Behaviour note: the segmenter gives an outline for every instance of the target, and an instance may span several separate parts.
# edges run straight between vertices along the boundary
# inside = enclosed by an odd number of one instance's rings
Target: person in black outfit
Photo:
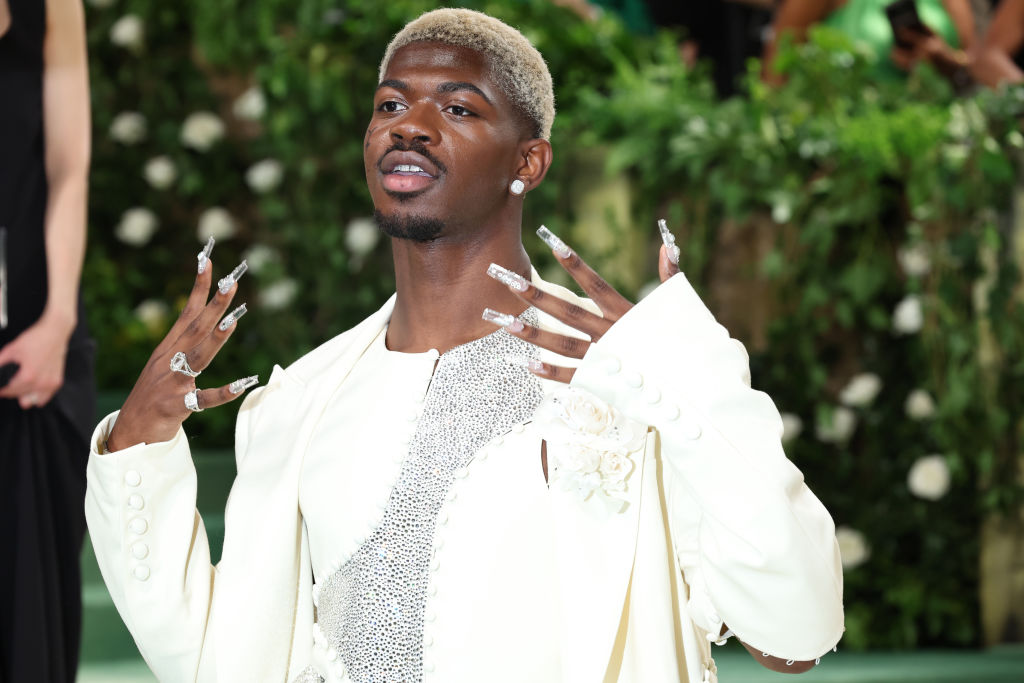
[[[0,226],[5,230],[6,285],[0,299],[6,300],[6,325],[0,331],[0,423],[0,679],[5,682],[40,681],[75,681],[81,626],[80,552],[84,536],[84,503],[87,444],[94,415],[93,346],[86,329],[78,289],[85,244],[87,178],[90,149],[90,119],[83,8],[80,0],[0,0]]]

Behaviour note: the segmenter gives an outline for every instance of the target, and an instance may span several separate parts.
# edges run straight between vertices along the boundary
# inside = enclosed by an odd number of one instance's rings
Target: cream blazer
[[[843,633],[842,574],[832,520],[781,448],[782,422],[769,396],[751,389],[747,353],[715,320],[681,273],[663,284],[616,323],[579,364],[573,383],[649,429],[632,457],[623,506],[614,509],[554,485],[519,511],[514,484],[500,467],[527,449],[532,464],[542,436],[528,423],[487,445],[456,481],[438,521],[424,638],[424,682],[492,682],[619,683],[705,682],[718,680],[709,642],[725,623],[750,646],[784,659],[811,660],[833,649]],[[251,393],[240,408],[236,428],[237,475],[227,504],[222,560],[213,567],[203,521],[195,508],[196,477],[184,431],[165,443],[141,444],[107,455],[100,450],[118,414],[109,415],[96,429],[88,469],[86,515],[98,562],[115,604],[150,667],[161,681],[292,681],[311,666],[328,681],[348,681],[343,668],[316,629],[309,538],[298,495],[303,460],[331,395],[343,390],[347,374],[390,319],[394,298],[376,313],[283,370],[276,366],[266,386]],[[531,579],[529,538],[522,548],[522,563],[489,563],[486,582],[464,570],[480,564],[478,540],[490,534],[496,514],[507,529],[530,514],[551,531],[554,575]],[[353,550],[381,516],[377,491],[387,490],[398,470],[359,453],[363,475],[338,484],[339,513],[329,533]],[[539,672],[531,659],[530,617],[558,636],[558,662]],[[550,613],[511,614],[517,601],[542,588]],[[537,286],[593,309],[594,305],[533,275]],[[542,313],[541,326],[565,333],[565,326]],[[387,396],[366,396],[386,406]]]

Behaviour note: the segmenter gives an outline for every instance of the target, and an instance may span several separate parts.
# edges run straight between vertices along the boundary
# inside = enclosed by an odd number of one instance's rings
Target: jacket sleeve
[[[142,656],[159,680],[175,681],[216,680],[211,617],[214,592],[217,587],[218,568],[212,566],[206,529],[196,506],[197,480],[186,435],[181,428],[169,442],[136,445],[113,453],[103,453],[103,445],[118,416],[116,411],[103,420],[94,431],[87,471],[86,518],[97,561],[113,602],[136,642]],[[239,415],[239,434],[246,435],[244,406]],[[245,451],[245,441],[238,444],[239,458]]]
[[[746,349],[718,324],[682,274],[677,274],[628,312],[588,352],[571,382],[614,405],[627,416],[657,429],[665,462],[666,500],[673,543],[690,589],[688,610],[696,625],[716,636],[723,622],[746,644],[783,659],[810,660],[833,649],[843,633],[842,574],[831,516],[804,483],[802,474],[785,456],[781,445],[782,419],[768,395],[751,389]]]

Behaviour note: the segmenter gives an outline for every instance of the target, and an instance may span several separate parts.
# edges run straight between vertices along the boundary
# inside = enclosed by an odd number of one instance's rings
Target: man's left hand
[[[523,291],[511,285],[509,289],[522,300],[588,336],[590,340],[560,334],[541,329],[518,320],[505,328],[508,332],[537,346],[569,358],[582,359],[592,344],[597,342],[634,304],[623,296],[586,263],[573,249],[563,256],[556,248],[553,253],[560,264],[599,308],[600,315],[591,312],[577,304],[543,291],[527,282]],[[535,361],[528,368],[540,377],[569,384],[576,369]],[[670,257],[668,248],[662,245],[659,255],[659,277],[662,283],[681,271],[678,266]]]

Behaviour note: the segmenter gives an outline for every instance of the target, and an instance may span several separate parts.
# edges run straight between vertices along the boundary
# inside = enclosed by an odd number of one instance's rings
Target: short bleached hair
[[[480,12],[466,9],[438,9],[425,13],[405,26],[392,40],[388,46],[380,66],[378,83],[383,81],[385,72],[395,53],[401,48],[415,42],[435,42],[472,49],[483,54],[487,59],[493,78],[512,103],[521,109],[534,125],[533,136],[549,140],[555,109],[552,79],[542,55],[519,31],[499,20]]]

